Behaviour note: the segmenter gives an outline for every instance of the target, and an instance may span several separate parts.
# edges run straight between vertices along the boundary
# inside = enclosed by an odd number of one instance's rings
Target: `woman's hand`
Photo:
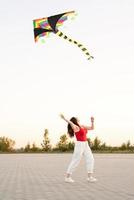
[[[60,117],[65,120],[65,118],[63,114],[61,113],[60,112]]]
[[[94,117],[91,117],[91,121],[93,124],[94,120]]]

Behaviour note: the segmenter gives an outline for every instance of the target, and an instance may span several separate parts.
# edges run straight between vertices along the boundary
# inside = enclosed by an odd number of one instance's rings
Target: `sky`
[[[97,136],[104,142],[114,146],[119,145],[129,140],[134,144],[134,63],[133,55],[134,49],[134,0],[82,0],[37,0],[39,1],[25,0],[21,1],[15,0],[10,1],[6,0],[0,0],[0,17],[1,21],[0,44],[0,136],[6,136],[16,141],[16,148],[23,147],[29,142],[32,144],[34,142],[39,146],[43,139],[44,129],[48,128],[50,138],[52,143],[56,144],[62,134],[67,133],[66,128],[67,124],[59,118],[59,113],[63,113],[69,119],[73,116],[78,117],[82,124],[89,125],[91,116],[95,117],[95,130],[89,132],[87,136],[93,139]],[[74,45],[52,33],[43,45],[40,41],[35,45],[33,31],[33,19],[42,18],[72,10],[76,11],[77,15],[75,19],[66,21],[63,26],[59,28],[62,32],[85,45],[89,52],[94,56],[94,60],[88,61],[82,51]]]

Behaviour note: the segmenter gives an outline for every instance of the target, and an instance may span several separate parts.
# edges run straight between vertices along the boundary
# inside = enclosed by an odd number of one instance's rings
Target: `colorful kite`
[[[63,26],[64,21],[66,21],[68,17],[70,17],[73,13],[73,16],[75,12],[73,11],[69,12],[68,12],[52,16],[44,18],[38,19],[33,20],[34,28],[34,34],[35,42],[36,42],[40,39],[38,38],[49,36],[50,33],[54,33],[60,37],[61,37],[68,41],[73,43],[79,47],[85,54],[88,58],[89,59],[93,58],[85,47],[80,43],[76,41],[71,39],[60,31],[58,29],[62,24]]]

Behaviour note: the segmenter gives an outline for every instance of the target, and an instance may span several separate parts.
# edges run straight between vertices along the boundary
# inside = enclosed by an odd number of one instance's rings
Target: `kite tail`
[[[91,53],[88,52],[88,51],[83,45],[76,41],[71,39],[60,31],[56,31],[58,32],[56,34],[60,37],[64,38],[64,39],[69,41],[69,42],[73,43],[79,47],[85,54],[87,57],[88,55],[88,60],[91,59],[95,58],[89,54]]]

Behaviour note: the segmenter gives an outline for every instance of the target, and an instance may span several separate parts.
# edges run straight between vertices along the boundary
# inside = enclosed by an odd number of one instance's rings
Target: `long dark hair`
[[[72,125],[68,124],[67,128],[69,136],[72,137],[74,137],[74,131],[71,126]],[[76,125],[79,126],[78,121],[77,123],[77,118],[73,117],[69,120],[72,122]]]

